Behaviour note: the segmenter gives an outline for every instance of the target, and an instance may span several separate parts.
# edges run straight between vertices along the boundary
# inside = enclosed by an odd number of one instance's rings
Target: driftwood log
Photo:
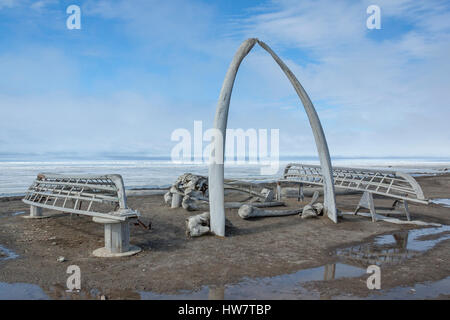
[[[207,200],[197,199],[187,195],[183,197],[182,202],[182,206],[185,210],[190,211],[207,210],[209,209],[209,205]]]
[[[186,219],[186,235],[192,237],[196,237],[209,233],[210,229],[210,216],[209,212],[205,212],[203,213],[198,215],[192,216]]]
[[[247,193],[258,198],[260,201],[265,202],[269,202],[273,200],[275,196],[275,194],[272,190],[265,188],[261,188],[263,189],[259,192],[254,191],[241,186],[232,186],[225,184],[223,189],[232,190],[233,190],[244,193]]]
[[[238,213],[238,214],[241,218],[246,219],[257,217],[266,217],[283,216],[300,214],[301,213],[303,209],[285,210],[265,210],[254,207],[256,206],[244,204],[239,208]]]
[[[194,216],[192,216],[186,219],[186,235],[189,237],[196,237],[204,235],[209,233],[210,231],[210,214],[209,212],[205,212]],[[232,226],[231,222],[227,219],[226,220],[226,226],[228,227],[232,227]]]
[[[182,201],[182,206],[185,210],[190,211],[196,211],[209,210],[209,202],[206,200],[201,200],[189,197],[190,196],[185,196]],[[255,207],[274,207],[283,206],[286,204],[283,202],[274,201],[270,202],[253,202],[251,205]],[[225,208],[234,209],[240,208],[244,204],[241,202],[225,202]]]
[[[309,205],[309,204],[304,207],[301,216],[301,218],[305,219],[306,218],[311,218],[316,217],[322,214],[324,207],[322,203],[316,203],[312,205]]]
[[[298,214],[303,218],[308,218],[315,217],[321,214],[323,210],[323,204],[317,202],[320,192],[316,191],[308,205],[303,208],[286,210],[275,210],[259,209],[253,204],[245,204],[240,207],[238,211],[238,215],[243,219],[247,219],[255,217],[266,217],[283,216],[294,215]]]
[[[324,207],[325,206],[321,203],[317,203],[317,201],[319,197],[319,191],[315,191],[311,200],[303,209],[301,216],[303,219],[316,217],[322,214]]]

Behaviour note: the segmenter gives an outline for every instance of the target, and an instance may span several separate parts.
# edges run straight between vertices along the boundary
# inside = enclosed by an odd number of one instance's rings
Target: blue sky
[[[241,42],[250,37],[257,37],[269,44],[294,72],[310,96],[320,116],[332,156],[403,157],[450,157],[450,6],[448,1],[322,1],[178,1],[146,1],[120,0],[116,1],[0,0],[0,158],[10,154],[64,154],[91,157],[97,154],[168,155],[176,143],[170,140],[171,132],[178,128],[193,129],[193,120],[204,120],[204,128],[211,125],[219,92],[229,63]],[[316,155],[315,146],[305,113],[294,91],[278,67],[262,49],[255,47],[241,66],[233,93],[228,124],[230,128],[280,128],[280,150],[283,155]],[[66,8],[73,3],[81,7],[81,30],[68,30]],[[368,30],[366,9],[371,3],[381,7],[381,30]]]

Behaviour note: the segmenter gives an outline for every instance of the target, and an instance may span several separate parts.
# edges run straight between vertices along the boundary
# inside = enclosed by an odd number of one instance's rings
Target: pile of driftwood
[[[185,209],[189,211],[202,210],[201,206],[208,203],[208,182],[207,177],[185,173],[179,177],[169,190],[164,196],[164,200],[166,204],[170,204],[172,208],[177,208],[181,206]]]
[[[207,177],[185,173],[179,177],[169,190],[164,196],[164,202],[174,208],[182,207],[189,211],[194,211],[209,210],[208,185],[208,181]],[[275,195],[272,189],[263,188],[251,183],[244,183],[234,180],[226,180],[224,187],[227,190],[248,194],[250,197],[243,202],[253,203],[259,207],[266,207],[281,206],[285,203],[274,200]],[[242,202],[229,202],[225,204],[225,208],[240,208]]]
[[[298,215],[304,218],[308,218],[315,217],[322,214],[323,210],[323,204],[317,202],[319,195],[318,191],[314,192],[311,202],[303,208],[292,210],[279,210],[263,209],[266,208],[284,206],[284,202],[276,201],[277,196],[271,188],[262,187],[257,184],[235,180],[225,180],[224,189],[236,192],[248,194],[248,198],[241,202],[225,202],[225,208],[232,208],[239,209],[238,214],[241,218],[246,219],[258,217],[270,217],[277,216]],[[210,229],[209,201],[208,194],[208,181],[207,177],[186,173],[179,177],[169,190],[164,196],[165,203],[173,208],[177,208],[182,207],[189,211],[208,211],[197,215],[189,217],[186,221],[187,235],[193,237],[209,233]]]

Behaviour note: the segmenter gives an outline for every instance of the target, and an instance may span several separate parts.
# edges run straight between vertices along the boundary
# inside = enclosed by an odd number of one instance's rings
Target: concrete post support
[[[120,253],[128,251],[129,247],[129,222],[122,222],[120,223],[109,224],[104,224],[104,228],[105,234],[104,233],[105,241],[105,248],[113,253]]]
[[[32,205],[30,207],[30,215],[26,216],[22,216],[23,218],[30,219],[37,219],[48,218],[49,216],[43,214],[43,208]]]
[[[360,209],[363,208],[370,210],[372,221],[375,222],[377,221],[376,214],[376,212],[374,204],[373,197],[372,193],[365,191],[362,196],[357,207],[355,211],[356,215]]]
[[[38,217],[43,216],[43,208],[34,206],[30,206],[30,216]]]
[[[140,247],[130,245],[129,240],[130,235],[129,226],[129,221],[120,221],[109,219],[94,217],[92,221],[99,223],[104,224],[104,230],[105,246],[101,248],[94,250],[93,255],[99,257],[118,257],[129,256],[137,253],[141,251]]]

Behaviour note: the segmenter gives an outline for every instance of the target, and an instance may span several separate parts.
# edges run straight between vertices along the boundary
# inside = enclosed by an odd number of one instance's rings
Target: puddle
[[[204,286],[198,291],[180,291],[174,294],[161,294],[149,291],[135,292],[130,291],[127,297],[133,299],[168,300],[175,299],[186,300],[209,299],[352,299],[418,299],[435,298],[442,294],[450,294],[450,276],[439,281],[420,283],[413,286],[399,287],[374,293],[367,297],[347,296],[328,296],[312,289],[304,284],[313,281],[325,281],[346,278],[350,281],[360,281],[352,278],[359,278],[365,275],[367,266],[373,264],[397,264],[429,250],[442,241],[450,239],[450,226],[435,227],[401,231],[375,237],[369,242],[346,248],[336,250],[336,255],[342,262],[297,271],[293,273],[269,277],[251,279],[246,277],[238,283],[221,286]],[[102,293],[98,290],[67,294],[64,286],[54,286],[45,291],[37,285],[22,283],[0,283],[0,299],[98,299]],[[14,252],[0,245],[0,260],[13,259],[19,257]]]
[[[382,265],[383,264],[398,264],[406,260],[423,253],[431,249],[440,242],[445,240],[450,239],[450,226],[445,225],[440,227],[417,229],[406,231],[401,231],[390,234],[375,237],[371,242],[361,244],[341,249],[336,250],[336,255],[348,263],[355,264],[358,266],[365,267],[372,264]]]
[[[45,293],[42,288],[37,285],[25,283],[6,283],[0,282],[0,300],[41,300],[50,299]]]
[[[38,285],[27,283],[10,283],[0,282],[0,300],[47,300],[51,299],[58,300],[87,300],[100,299],[101,293],[100,291],[96,289],[76,291],[72,292],[67,291],[67,288],[61,285],[57,284],[44,289]],[[135,294],[135,295],[135,299],[140,297]]]
[[[101,295],[100,290],[96,289],[85,290],[85,289],[80,290],[71,292],[66,289],[68,288],[60,284],[56,284],[49,287],[45,292],[49,295],[50,299],[61,300],[96,300],[100,299]]]
[[[448,198],[439,198],[435,199],[432,199],[431,202],[436,204],[441,205],[445,207],[449,207],[450,209],[450,199]]]
[[[181,291],[175,294],[159,294],[151,292],[140,292],[141,299],[160,300],[181,299],[185,300],[194,299],[298,299],[315,299],[322,298],[319,293],[313,292],[304,288],[302,284],[311,281],[318,281],[338,279],[346,277],[350,278],[355,277],[359,277],[366,273],[366,269],[355,267],[341,263],[337,263],[315,268],[301,270],[294,273],[271,277],[252,279],[247,278],[236,284],[231,284],[220,287],[212,286],[205,286],[200,290],[192,292],[186,291]]]
[[[365,269],[360,268],[340,263],[336,263],[314,268],[301,270],[294,273],[270,277],[252,279],[246,278],[240,282],[223,286],[203,286],[199,291],[180,291],[175,294],[160,294],[149,291],[143,292],[129,292],[126,296],[123,291],[120,296],[134,299],[155,300],[171,300],[176,299],[187,300],[210,299],[315,299],[323,298],[320,294],[304,288],[302,284],[312,281],[318,281],[338,279],[346,277],[350,278],[355,277],[359,277],[365,274]],[[0,299],[98,299],[101,295],[100,291],[94,289],[87,292],[71,293],[67,293],[64,287],[60,286],[53,286],[44,292],[40,286],[22,283],[0,283]]]
[[[0,245],[0,261],[14,259],[19,257],[20,256],[13,251],[7,248]]]
[[[18,212],[13,212],[7,213],[0,215],[0,218],[5,217],[19,216],[20,215],[26,214],[26,211],[16,211]]]
[[[393,288],[389,290],[383,291],[378,294],[374,294],[367,297],[370,299],[390,299],[388,300],[397,299],[431,299],[439,297],[439,295],[450,295],[450,276],[441,280],[434,282],[428,282],[417,284],[413,286],[399,287]]]
[[[301,270],[294,273],[270,277],[251,279],[247,278],[238,283],[221,286],[203,286],[199,291],[180,291],[174,294],[160,294],[149,291],[139,292],[130,292],[124,296],[124,291],[119,296],[133,299],[154,300],[192,300],[207,299],[211,300],[260,299],[380,299],[419,299],[436,298],[443,294],[450,294],[450,277],[434,282],[427,282],[405,287],[398,287],[388,290],[377,292],[366,297],[361,297],[349,295],[341,296],[329,296],[310,289],[306,289],[305,284],[311,281],[322,281],[346,278],[358,278],[366,274],[366,269],[340,263],[336,263],[314,268]],[[99,299],[102,293],[94,288],[88,292],[67,293],[64,287],[59,285],[51,287],[46,291],[36,285],[24,283],[0,283],[0,300],[17,299],[21,300],[54,299]]]
[[[246,279],[236,284],[221,286],[205,286],[201,289],[193,292],[185,291],[181,291],[175,294],[159,294],[151,292],[140,292],[141,299],[147,300],[169,300],[174,299],[187,300],[208,299],[212,300],[257,299],[255,300],[266,299],[270,300],[277,299],[383,299],[432,299],[444,295],[450,294],[450,277],[434,282],[430,282],[420,283],[413,286],[398,287],[372,294],[367,297],[361,297],[349,295],[341,296],[330,296],[305,288],[304,284],[310,281],[318,281],[331,280],[343,278],[358,278],[366,274],[366,267],[361,268],[346,264],[340,263],[336,263],[310,269],[301,270],[295,273],[272,277],[253,279]]]

